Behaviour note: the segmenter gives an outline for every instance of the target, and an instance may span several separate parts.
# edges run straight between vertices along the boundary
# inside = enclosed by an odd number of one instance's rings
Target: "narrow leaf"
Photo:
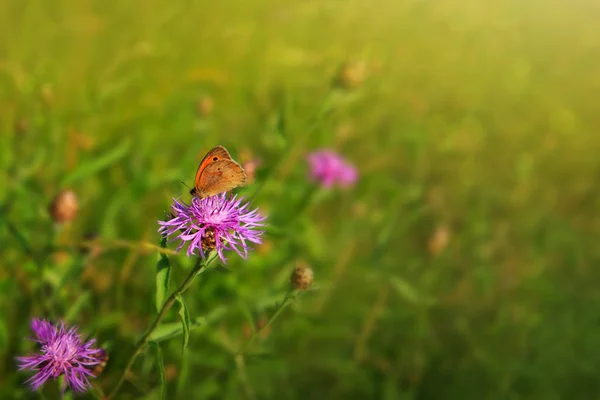
[[[156,309],[158,313],[163,305],[166,296],[168,292],[169,281],[170,277],[170,272],[171,268],[169,260],[166,254],[160,253],[156,268]],[[166,238],[162,238],[160,244],[162,248],[166,248]]]
[[[162,353],[159,345],[154,342],[149,342],[154,351],[159,374],[160,384],[160,394],[159,398],[162,400],[166,399],[167,386],[166,383],[166,376],[163,359]]]
[[[158,343],[178,336],[183,334],[183,325],[179,322],[175,322],[171,323],[162,324],[150,335],[149,340]],[[205,316],[193,318],[189,326],[190,332],[203,329],[215,320],[217,320],[226,313],[227,309],[225,306],[214,308],[211,312]]]
[[[65,176],[61,182],[62,186],[70,185],[77,181],[99,172],[113,164],[129,152],[131,145],[131,140],[124,140],[118,146],[102,155],[81,164],[69,174]]]
[[[397,277],[391,277],[390,282],[392,287],[398,295],[408,302],[418,305],[431,305],[436,302],[432,297],[426,294],[419,292],[416,288],[403,278]]]
[[[177,295],[176,298],[180,305],[179,314],[181,321],[183,332],[183,337],[182,354],[187,347],[189,341],[190,329],[190,325],[191,325],[189,313],[187,306],[183,298],[179,295]]]

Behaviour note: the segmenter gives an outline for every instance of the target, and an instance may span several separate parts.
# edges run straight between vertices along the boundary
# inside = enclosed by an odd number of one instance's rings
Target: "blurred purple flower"
[[[31,339],[41,344],[40,353],[24,357],[16,357],[19,364],[19,371],[28,369],[37,372],[28,381],[32,390],[38,390],[49,378],[54,380],[64,374],[64,384],[62,390],[69,386],[76,392],[85,392],[90,385],[88,377],[95,377],[92,371],[94,367],[102,362],[100,357],[105,352],[100,348],[94,348],[95,339],[83,342],[75,327],[67,328],[62,322],[56,326],[43,319],[32,319],[31,326],[36,338]]]
[[[173,218],[167,221],[159,221],[160,227],[159,232],[166,237],[175,236],[172,240],[181,240],[181,244],[177,247],[177,252],[188,243],[187,253],[188,257],[196,253],[197,248],[202,257],[206,256],[210,250],[216,250],[224,264],[227,260],[223,254],[224,250],[233,250],[243,258],[247,258],[249,248],[247,242],[261,243],[261,236],[265,230],[256,229],[264,226],[265,217],[260,214],[257,209],[249,211],[249,203],[242,204],[243,198],[237,199],[237,195],[227,199],[225,192],[217,195],[201,199],[194,197],[189,205],[174,199],[171,209]]]
[[[337,184],[344,187],[352,186],[358,180],[358,173],[355,167],[342,158],[341,156],[331,150],[324,149],[310,153],[307,157],[308,162],[311,170],[310,173],[312,179],[318,181],[322,186],[327,188]]]

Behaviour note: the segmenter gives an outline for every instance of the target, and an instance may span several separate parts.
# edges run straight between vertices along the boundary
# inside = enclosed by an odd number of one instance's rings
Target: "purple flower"
[[[179,251],[184,245],[188,244],[187,253],[188,257],[196,253],[197,248],[203,258],[211,250],[216,250],[222,261],[227,263],[223,253],[226,250],[233,250],[243,258],[247,257],[249,248],[247,242],[261,243],[261,236],[265,231],[256,228],[264,226],[263,222],[265,217],[260,214],[257,209],[249,211],[249,203],[242,204],[243,198],[237,199],[237,195],[227,199],[225,192],[217,195],[201,199],[194,197],[189,205],[174,199],[171,209],[173,218],[167,221],[159,221],[160,227],[159,232],[166,237],[175,236],[172,240],[182,240],[176,251]]]
[[[358,173],[355,167],[349,163],[336,153],[330,150],[325,149],[310,153],[307,157],[311,170],[310,174],[313,179],[321,183],[322,186],[327,188],[337,184],[344,187],[352,186],[358,178]]]
[[[95,339],[83,342],[75,327],[67,328],[62,322],[56,326],[43,319],[32,319],[31,328],[37,338],[31,339],[41,344],[40,353],[24,357],[17,357],[20,370],[30,369],[37,372],[28,381],[32,390],[37,390],[49,379],[55,379],[64,374],[64,382],[63,391],[69,386],[76,392],[85,392],[90,385],[88,377],[95,377],[93,371],[94,367],[102,362],[101,356],[106,353],[100,348],[94,348]]]

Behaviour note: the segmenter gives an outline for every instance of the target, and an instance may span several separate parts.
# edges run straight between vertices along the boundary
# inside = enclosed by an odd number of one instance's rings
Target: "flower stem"
[[[289,290],[286,294],[282,302],[278,305],[276,309],[267,322],[259,328],[255,330],[251,336],[239,349],[235,354],[234,357],[237,357],[244,353],[248,347],[256,338],[263,330],[270,326],[274,321],[280,314],[291,302],[297,298],[299,292],[295,290]]]
[[[134,352],[130,358],[118,382],[108,397],[110,399],[114,397],[118,392],[123,384],[133,365],[138,357],[142,352],[144,348],[147,344],[151,335],[160,324],[166,314],[175,302],[177,297],[185,292],[192,283],[196,276],[204,272],[212,261],[217,257],[213,254],[208,256],[206,259],[199,257],[194,267],[180,286],[169,297],[164,303],[152,324],[137,343]]]

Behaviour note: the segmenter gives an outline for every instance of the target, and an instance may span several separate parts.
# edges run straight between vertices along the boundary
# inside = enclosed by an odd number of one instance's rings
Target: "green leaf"
[[[184,300],[181,295],[177,295],[176,298],[180,305],[179,314],[181,321],[183,332],[183,337],[182,354],[187,347],[189,341],[190,329],[190,318],[188,309],[186,304]]]
[[[181,322],[174,322],[172,323],[164,323],[160,325],[154,331],[150,336],[148,340],[159,343],[165,340],[181,335],[183,332],[183,328]],[[192,323],[192,327],[195,327],[196,320]]]
[[[411,303],[418,305],[431,305],[436,302],[432,297],[426,294],[421,293],[408,282],[404,279],[397,277],[391,277],[390,280],[392,287],[398,295],[399,295],[405,300]]]
[[[115,163],[126,155],[129,151],[131,147],[131,140],[125,139],[118,146],[102,155],[81,164],[70,173],[65,176],[61,182],[61,186],[71,185],[75,182],[94,174],[106,168]]]
[[[166,254],[160,253],[156,268],[156,309],[158,313],[163,306],[168,290],[170,276],[170,272],[171,268],[169,260]],[[166,238],[162,238],[160,244],[162,248],[166,248]]]
[[[149,340],[158,343],[163,341],[183,334],[183,325],[179,322],[162,324],[150,335]],[[198,329],[206,327],[210,323],[224,315],[227,310],[226,306],[221,306],[212,310],[208,315],[192,319],[189,325],[189,331],[192,332]]]
[[[160,383],[160,399],[166,399],[167,386],[166,383],[166,376],[163,359],[162,353],[158,344],[154,342],[150,342],[150,346],[151,346],[155,353],[156,361],[159,373]]]

